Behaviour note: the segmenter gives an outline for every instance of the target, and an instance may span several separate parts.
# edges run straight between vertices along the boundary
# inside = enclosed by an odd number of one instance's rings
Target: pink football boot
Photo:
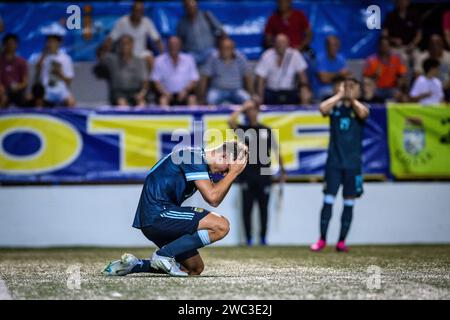
[[[339,241],[336,246],[336,251],[341,252],[348,252],[349,250],[345,243],[345,241]]]
[[[322,250],[326,247],[326,241],[322,239],[319,239],[318,241],[310,246],[311,251],[316,252],[318,252]]]

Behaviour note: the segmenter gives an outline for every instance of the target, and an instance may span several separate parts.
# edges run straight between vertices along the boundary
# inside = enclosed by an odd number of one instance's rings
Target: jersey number
[[[350,124],[350,118],[346,118],[348,117],[344,118],[341,118],[340,121],[340,130],[345,131],[349,130]]]

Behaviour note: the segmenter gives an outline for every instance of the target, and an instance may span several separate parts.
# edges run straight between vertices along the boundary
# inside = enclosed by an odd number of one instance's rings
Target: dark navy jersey
[[[330,137],[327,161],[327,166],[345,169],[351,169],[360,168],[362,164],[362,145],[364,121],[358,117],[352,107],[346,107],[341,100],[332,110],[329,115],[330,119]]]
[[[210,180],[210,175],[209,168],[205,160],[203,149],[197,148],[185,148],[170,154],[163,158],[157,163],[153,167],[146,178],[139,203],[134,220],[133,227],[142,228],[151,224],[155,216],[165,210],[175,206],[179,206],[196,192],[195,180]]]

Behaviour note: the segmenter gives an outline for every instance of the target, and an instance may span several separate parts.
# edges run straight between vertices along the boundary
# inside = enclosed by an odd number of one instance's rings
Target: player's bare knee
[[[224,238],[228,233],[230,229],[230,224],[228,220],[224,217],[222,215],[220,220],[219,218],[216,228],[216,231],[220,239]]]

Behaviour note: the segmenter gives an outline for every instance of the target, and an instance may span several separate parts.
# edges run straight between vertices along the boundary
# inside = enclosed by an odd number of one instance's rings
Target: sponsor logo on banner
[[[424,150],[425,146],[425,132],[422,119],[418,118],[405,118],[405,127],[403,131],[403,141],[406,152],[414,156],[418,155],[418,154]]]

